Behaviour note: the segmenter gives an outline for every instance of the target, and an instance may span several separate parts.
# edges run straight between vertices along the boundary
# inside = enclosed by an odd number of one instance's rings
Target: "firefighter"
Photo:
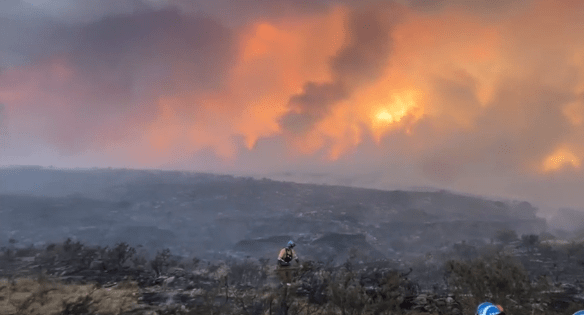
[[[299,264],[299,260],[294,250],[293,249],[296,245],[291,239],[287,244],[287,246],[281,249],[281,250],[278,257],[278,262],[279,266],[290,266],[293,259]]]
[[[279,272],[282,282],[289,285],[292,281],[292,271],[290,268],[292,259],[299,263],[299,260],[293,248],[297,245],[290,239],[286,247],[282,248],[278,256],[278,260]]]

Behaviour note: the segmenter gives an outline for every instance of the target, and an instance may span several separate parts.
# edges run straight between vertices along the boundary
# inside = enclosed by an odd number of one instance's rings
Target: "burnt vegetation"
[[[414,259],[410,261],[382,260],[363,262],[362,254],[353,249],[343,264],[309,260],[301,262],[290,286],[281,284],[269,259],[243,259],[207,260],[175,256],[167,248],[152,257],[139,256],[138,251],[124,242],[111,248],[88,246],[70,240],[37,248],[14,249],[3,247],[0,256],[0,314],[154,314],[268,314],[468,314],[474,312],[475,306],[486,300],[498,302],[512,314],[568,314],[583,308],[582,283],[561,278],[569,268],[581,273],[584,268],[584,245],[574,242],[560,247],[538,242],[538,235],[526,235],[512,244],[498,243],[477,247],[463,243],[457,244],[434,264],[421,264]],[[547,268],[546,264],[563,265],[558,268]]]
[[[511,314],[569,314],[584,307],[584,231],[555,231],[543,219],[535,216],[537,209],[526,202],[493,201],[441,191],[435,192],[385,191],[321,185],[311,185],[204,174],[128,170],[64,171],[25,168],[0,172],[0,236],[0,314],[358,314],[472,314],[479,303],[487,300],[500,304]],[[290,239],[295,240],[300,260],[290,285],[282,285],[275,270],[277,253]],[[576,212],[564,211],[572,223],[580,218]]]

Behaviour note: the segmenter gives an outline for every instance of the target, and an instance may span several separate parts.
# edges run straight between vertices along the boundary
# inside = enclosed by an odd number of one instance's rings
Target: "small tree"
[[[84,247],[82,243],[78,241],[74,242],[69,238],[63,243],[64,258],[67,260],[71,263],[75,260],[77,260],[82,254]]]
[[[116,244],[116,246],[107,252],[106,264],[109,270],[111,268],[121,269],[124,263],[136,254],[136,250],[132,247],[130,247],[125,241],[120,243]]]
[[[155,273],[157,277],[161,276],[164,271],[164,269],[168,267],[169,266],[170,250],[165,248],[162,252],[158,252],[154,259],[150,262],[151,266]]]

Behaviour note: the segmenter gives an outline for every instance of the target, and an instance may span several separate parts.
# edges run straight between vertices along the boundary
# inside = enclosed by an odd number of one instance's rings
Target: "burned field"
[[[45,182],[61,182],[60,191],[38,179],[34,184],[45,189],[28,189],[20,183],[21,191],[7,190],[0,197],[0,314],[19,314],[394,314],[398,313],[461,314],[473,313],[477,304],[485,300],[495,301],[514,314],[554,313],[565,314],[584,307],[584,248],[579,231],[556,233],[548,227],[545,220],[535,216],[537,210],[527,202],[493,201],[445,192],[384,191],[332,186],[301,184],[213,175],[121,170],[74,172],[20,169],[19,179],[27,172],[45,176]],[[290,286],[281,284],[275,272],[277,254],[290,238],[295,240],[300,261]],[[103,184],[90,187],[81,185],[88,182]]]
[[[161,251],[149,259],[123,242],[111,248],[86,246],[69,240],[63,243],[50,245],[43,249],[3,249],[0,259],[0,308],[3,314],[407,314],[463,314],[472,313],[477,304],[484,300],[496,301],[515,314],[549,313],[566,314],[581,308],[584,304],[581,280],[583,261],[566,255],[569,251],[581,258],[583,248],[553,248],[548,245],[521,242],[503,247],[495,245],[477,248],[475,253],[470,255],[458,246],[443,257],[435,257],[445,262],[431,264],[414,261],[382,260],[364,262],[359,252],[352,250],[344,263],[302,260],[290,286],[281,284],[270,259],[239,259],[226,257],[222,260],[207,260],[175,256],[168,250]],[[546,270],[546,263],[555,266]],[[516,251],[516,255],[509,254],[510,249]]]

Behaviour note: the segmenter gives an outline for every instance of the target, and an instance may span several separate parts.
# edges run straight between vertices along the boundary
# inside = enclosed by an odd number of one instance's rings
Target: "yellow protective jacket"
[[[294,250],[286,247],[284,248],[282,248],[279,254],[278,259],[278,260],[282,262],[289,263],[294,259],[294,260],[298,261],[298,258]]]

